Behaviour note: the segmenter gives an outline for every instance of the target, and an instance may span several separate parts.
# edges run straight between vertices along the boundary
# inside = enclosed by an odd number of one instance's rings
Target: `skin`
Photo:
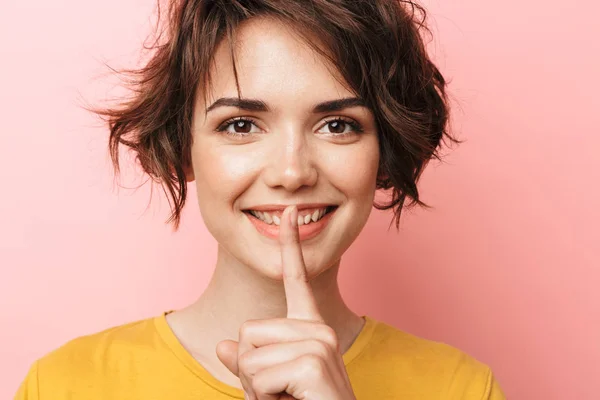
[[[167,316],[167,321],[183,345],[214,377],[227,384],[243,389],[249,398],[271,399],[282,398],[277,393],[287,390],[295,398],[306,398],[354,399],[341,356],[347,351],[364,325],[364,320],[349,309],[341,297],[337,281],[341,257],[363,228],[372,209],[379,161],[379,149],[375,122],[370,109],[359,105],[332,112],[313,112],[314,105],[327,101],[356,97],[346,86],[336,70],[310,48],[293,29],[271,18],[255,17],[244,22],[237,30],[236,63],[242,99],[259,99],[269,107],[269,111],[251,111],[229,106],[207,110],[218,98],[238,98],[228,43],[222,43],[216,50],[206,102],[201,94],[196,100],[193,124],[192,164],[187,172],[188,180],[196,183],[199,207],[206,227],[219,244],[214,274],[206,289],[194,303]],[[317,237],[299,242],[296,227],[287,226],[283,216],[278,239],[268,238],[258,233],[243,210],[265,204],[293,205],[305,203],[323,203],[339,205],[327,226]],[[236,117],[251,118],[253,122],[229,125],[224,130],[243,135],[236,137],[217,131],[225,122]],[[356,132],[348,123],[330,122],[338,117],[360,124],[363,132]]]

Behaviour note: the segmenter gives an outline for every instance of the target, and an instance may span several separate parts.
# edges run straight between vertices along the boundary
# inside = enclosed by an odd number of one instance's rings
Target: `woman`
[[[206,226],[218,242],[218,257],[213,278],[196,302],[183,309],[75,339],[36,362],[17,394],[17,399],[279,399],[499,399],[504,398],[489,369],[453,347],[414,337],[369,317],[356,315],[343,301],[336,281],[341,258],[368,220],[376,189],[393,189],[392,201],[377,208],[394,208],[397,225],[406,196],[419,203],[416,181],[447,133],[447,107],[444,78],[426,55],[415,11],[425,12],[410,1],[384,0],[186,0],[171,1],[166,40],[156,45],[154,56],[135,76],[134,97],[118,108],[99,112],[109,119],[111,153],[118,173],[118,150],[120,143],[134,150],[144,170],[163,186],[173,201],[172,221],[177,229],[186,197],[186,183],[195,181],[199,206]]]

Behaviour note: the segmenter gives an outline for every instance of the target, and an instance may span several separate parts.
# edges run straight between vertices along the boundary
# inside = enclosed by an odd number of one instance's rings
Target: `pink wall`
[[[527,0],[513,4],[475,0],[455,2],[428,1],[437,37],[431,47],[449,79],[456,102],[454,127],[469,141],[448,156],[445,164],[431,164],[422,181],[423,198],[437,209],[406,214],[400,235],[386,229],[391,215],[375,210],[365,230],[346,256],[341,278],[345,295],[355,310],[369,314],[414,333],[458,346],[492,366],[510,399],[596,399],[600,360],[599,222],[600,178],[599,46],[600,29],[596,19],[600,6],[590,1],[586,6],[557,1]],[[119,66],[130,65],[147,30],[154,0],[54,1],[4,2],[0,16],[1,57],[0,90],[1,139],[0,177],[3,187],[0,203],[0,322],[0,399],[10,399],[31,361],[71,338],[187,304],[206,286],[215,257],[215,243],[204,228],[192,196],[180,232],[174,235],[162,222],[167,214],[167,202],[155,191],[153,203],[144,215],[150,189],[112,191],[109,165],[105,154],[106,132],[76,104],[78,92],[92,99],[116,93],[111,87],[112,78],[92,80],[104,72],[99,60],[106,59]],[[127,179],[124,184],[135,186],[135,179]]]

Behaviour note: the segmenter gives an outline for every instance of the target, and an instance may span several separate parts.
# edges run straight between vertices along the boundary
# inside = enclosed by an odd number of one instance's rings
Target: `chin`
[[[265,277],[275,281],[283,281],[283,271],[279,250],[274,255],[267,260],[261,260],[263,261],[255,260],[251,265],[253,270]],[[313,257],[305,251],[303,251],[307,271],[308,281],[313,279],[327,270],[334,264],[334,262],[328,263],[320,262],[313,259]]]

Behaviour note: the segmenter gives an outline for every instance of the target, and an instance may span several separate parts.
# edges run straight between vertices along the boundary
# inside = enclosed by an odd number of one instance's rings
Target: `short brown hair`
[[[169,0],[167,18],[163,21],[158,7],[157,39],[148,49],[153,55],[142,68],[122,71],[129,76],[128,84],[134,95],[114,107],[92,110],[107,120],[110,130],[109,151],[117,176],[119,172],[119,145],[124,145],[136,152],[136,159],[147,174],[162,186],[168,197],[172,212],[166,223],[172,222],[177,231],[187,193],[186,168],[191,162],[192,135],[191,130],[194,100],[201,85],[210,83],[209,68],[216,48],[223,38],[228,38],[232,50],[236,27],[243,21],[256,16],[271,16],[292,24],[311,46],[335,65],[348,85],[374,113],[380,145],[380,160],[377,189],[393,189],[390,202],[373,206],[381,210],[393,208],[397,230],[405,198],[411,199],[410,207],[415,204],[430,207],[419,199],[417,182],[430,159],[440,157],[437,151],[444,136],[457,143],[448,132],[448,104],[445,79],[427,55],[421,31],[432,34],[425,24],[426,12],[423,7],[409,0]],[[315,44],[311,37],[318,37],[321,43]]]

